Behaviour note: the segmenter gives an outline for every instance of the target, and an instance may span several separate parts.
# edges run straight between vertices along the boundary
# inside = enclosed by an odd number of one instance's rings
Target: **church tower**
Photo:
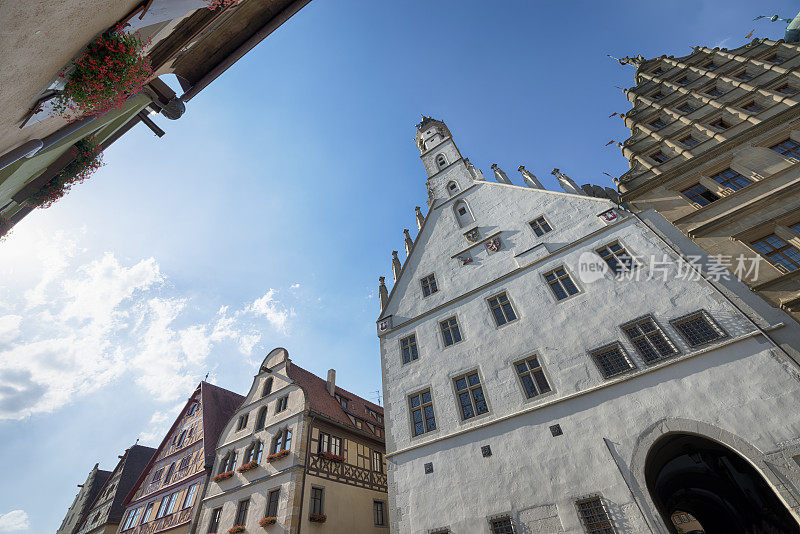
[[[424,116],[422,120],[416,127],[417,131],[415,141],[420,151],[422,162],[428,176],[427,184],[429,196],[428,202],[430,206],[435,199],[446,199],[467,188],[476,178],[469,170],[456,145],[449,130],[443,121]]]

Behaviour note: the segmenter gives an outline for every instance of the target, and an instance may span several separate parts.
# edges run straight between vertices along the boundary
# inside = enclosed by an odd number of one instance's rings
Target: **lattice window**
[[[700,346],[725,337],[726,333],[716,324],[706,312],[702,311],[698,311],[678,319],[672,321],[673,325],[691,346]]]
[[[633,258],[618,241],[597,249],[597,252],[613,272],[618,275],[633,270],[634,265]]]
[[[538,237],[542,236],[546,233],[550,232],[552,229],[551,227],[543,216],[529,222],[531,228]]]
[[[538,358],[534,356],[522,361],[515,363],[515,368],[524,390],[527,398],[532,398],[544,393],[551,391],[551,389]]]
[[[400,340],[401,345],[402,361],[405,364],[418,359],[418,350],[415,335],[411,335]]]
[[[614,343],[609,345],[595,350],[591,352],[591,356],[604,378],[611,378],[629,371],[636,368],[619,343]]]
[[[753,181],[741,175],[735,171],[729,168],[722,171],[710,177],[715,181],[724,187],[732,190],[737,191],[753,183]]]
[[[409,405],[414,435],[419,435],[436,429],[436,424],[431,394],[429,389],[425,391],[409,396]]]
[[[701,184],[696,184],[680,192],[692,202],[702,207],[714,202],[720,198],[719,196],[709,190]]]
[[[517,317],[511,304],[505,292],[504,292],[488,299],[488,304],[498,327],[517,319]]]
[[[588,534],[615,534],[616,532],[611,520],[602,500],[598,495],[576,501],[576,507],[580,518]]]
[[[508,516],[501,517],[489,519],[490,530],[492,534],[514,534],[515,531],[513,525],[511,518]]]
[[[646,363],[652,363],[668,356],[678,353],[677,349],[655,322],[652,317],[648,316],[621,326],[623,330],[636,348],[637,351]]]
[[[564,267],[560,267],[544,275],[546,281],[553,292],[557,300],[562,300],[568,298],[566,297],[579,293],[578,289],[572,281],[569,275],[566,271]]]
[[[466,420],[478,415],[488,412],[488,406],[482,388],[479,376],[477,372],[471,372],[464,375],[454,378],[455,390],[461,409],[462,420]]]
[[[458,323],[456,317],[452,317],[440,322],[440,328],[443,338],[445,346],[449,346],[459,342],[462,340]]]
[[[426,297],[438,291],[438,288],[434,274],[431,274],[421,279],[420,283],[422,288],[423,296]]]

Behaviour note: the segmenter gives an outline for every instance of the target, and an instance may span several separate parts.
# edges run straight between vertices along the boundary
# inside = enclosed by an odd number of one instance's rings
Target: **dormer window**
[[[454,196],[459,190],[460,189],[458,185],[455,181],[452,181],[447,184],[447,191],[450,196]]]
[[[447,160],[444,154],[438,154],[436,157],[436,162],[440,170],[447,166]]]
[[[780,56],[776,53],[774,53],[764,59],[766,60],[764,61],[774,64],[778,64],[783,63],[786,59]]]

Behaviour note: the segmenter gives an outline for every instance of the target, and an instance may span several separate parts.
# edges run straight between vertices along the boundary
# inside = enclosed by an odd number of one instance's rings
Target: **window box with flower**
[[[324,514],[315,513],[311,513],[309,516],[309,521],[311,522],[322,523],[326,522],[327,516]]]
[[[238,472],[243,473],[257,468],[259,464],[258,463],[257,461],[253,460],[251,461],[246,463],[237,469]]]
[[[74,154],[74,159],[62,170],[57,174],[28,199],[28,204],[44,209],[48,208],[61,198],[66,195],[74,184],[81,183],[90,177],[98,169],[103,165],[102,158],[102,149],[93,136],[88,136],[76,143],[71,149]]]
[[[233,471],[227,471],[218,474],[211,479],[215,482],[219,482],[230,478],[233,477],[234,473]]]
[[[246,531],[246,527],[242,525],[235,525],[227,532],[230,534],[234,534],[241,533]]]
[[[271,463],[289,455],[290,451],[287,449],[283,449],[267,456],[267,461]]]
[[[333,462],[344,462],[346,458],[342,455],[338,455],[328,451],[324,451],[319,453],[319,456],[323,456],[322,457]]]
[[[259,521],[259,525],[264,528],[266,528],[269,526],[276,524],[278,518],[274,517],[264,517]]]

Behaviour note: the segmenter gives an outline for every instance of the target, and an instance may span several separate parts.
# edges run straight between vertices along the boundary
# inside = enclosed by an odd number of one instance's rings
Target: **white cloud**
[[[290,317],[294,316],[294,312],[285,308],[275,297],[277,291],[271,288],[263,296],[255,300],[247,310],[258,316],[263,316],[276,329],[282,332],[286,333],[287,329],[287,323]]]
[[[295,283],[290,286],[291,287],[289,288],[294,290],[299,288],[300,287],[300,283]]]
[[[141,432],[139,438],[143,445],[157,447],[161,441],[176,417],[185,404],[184,402],[180,402],[168,410],[154,412],[149,422],[149,428],[145,431]]]
[[[29,518],[27,514],[24,510],[13,510],[0,515],[0,531],[6,532],[24,530],[28,530],[30,527]]]
[[[6,315],[4,316],[0,316],[0,346],[4,345],[13,341],[20,335],[20,325],[23,317],[19,315]]]

